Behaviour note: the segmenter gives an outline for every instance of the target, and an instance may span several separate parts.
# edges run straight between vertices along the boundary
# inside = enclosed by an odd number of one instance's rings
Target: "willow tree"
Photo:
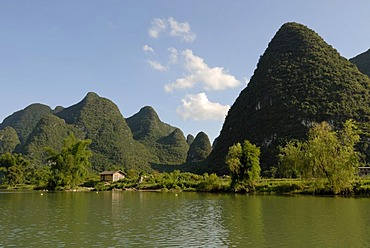
[[[55,189],[60,188],[75,188],[85,180],[88,174],[88,169],[91,167],[90,158],[92,154],[88,147],[92,140],[79,140],[72,134],[64,140],[63,148],[59,152],[49,148],[47,150],[51,156],[48,159],[50,166],[51,172],[51,176],[49,182],[49,188]]]
[[[308,137],[307,141],[303,142],[288,143],[286,147],[282,148],[279,156],[280,160],[280,167],[286,170],[289,166],[291,171],[297,171],[302,178],[307,179],[325,179],[330,190],[337,194],[351,188],[351,181],[355,178],[356,170],[360,163],[360,157],[355,148],[360,139],[359,132],[356,125],[351,119],[345,122],[342,130],[338,131],[333,130],[331,126],[326,121],[319,124],[314,124],[308,133]]]

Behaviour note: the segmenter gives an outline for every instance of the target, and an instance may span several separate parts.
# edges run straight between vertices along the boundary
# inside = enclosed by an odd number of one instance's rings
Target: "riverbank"
[[[245,193],[268,194],[296,194],[319,195],[334,195],[325,180],[310,180],[310,181],[298,179],[262,179],[252,182],[254,183],[241,182],[233,184],[229,176],[220,177],[214,174],[206,174],[200,175],[184,172],[175,171],[170,173],[158,173],[146,175],[130,175],[125,178],[113,183],[109,183],[101,182],[98,177],[93,177],[78,187],[73,189],[67,188],[61,188],[58,190],[69,191],[106,191],[115,190],[138,191],[154,191],[199,192],[222,193]],[[370,178],[358,178],[352,182],[351,187],[341,192],[340,195],[370,195]],[[36,187],[33,185],[14,185],[16,186],[1,185],[0,189],[5,190],[46,190],[46,188]]]

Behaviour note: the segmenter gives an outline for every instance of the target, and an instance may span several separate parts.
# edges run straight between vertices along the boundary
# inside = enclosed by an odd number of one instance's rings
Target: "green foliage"
[[[289,141],[286,146],[281,148],[280,153],[278,156],[279,158],[279,169],[278,167],[279,172],[282,177],[291,178],[296,178],[300,176],[301,169],[300,166],[299,162],[301,161],[302,157],[302,143],[296,140],[294,141]]]
[[[4,128],[9,126],[15,129],[18,135],[20,141],[22,145],[24,144],[41,118],[47,115],[52,113],[51,107],[41,104],[32,104],[24,109],[16,112],[10,116],[4,119],[4,120],[0,125],[0,129],[4,129]]]
[[[16,146],[20,144],[20,142],[17,134],[14,128],[8,126],[1,130],[0,131],[0,154],[2,154],[8,152],[13,153],[16,147]]]
[[[68,124],[72,124],[82,129],[86,135],[85,137],[92,140],[90,147],[94,155],[92,159],[93,170],[102,171],[112,165],[121,166],[128,169],[133,168],[149,171],[149,161],[155,160],[154,156],[148,152],[144,145],[141,144],[133,139],[131,131],[121,113],[116,105],[108,99],[100,97],[96,94],[90,92],[82,101],[55,114],[65,120]]]
[[[188,172],[180,172],[178,169],[170,173],[165,172],[165,173],[152,172],[151,174],[143,174],[137,175],[137,173],[128,173],[126,177],[110,185],[108,189],[128,189],[133,188],[143,190],[186,191],[213,192],[225,192],[229,191],[230,181],[228,178],[223,179],[214,174],[209,175],[206,173],[202,175],[193,174]],[[101,185],[98,187],[102,188]]]
[[[55,151],[49,147],[48,151],[50,155],[48,159],[51,167],[51,176],[49,180],[49,187],[52,189],[67,188],[75,188],[84,181],[88,174],[88,169],[91,165],[90,162],[90,158],[92,154],[88,147],[92,140],[77,140],[73,134],[72,134],[64,140],[64,144],[60,152]]]
[[[255,180],[259,179],[261,169],[259,164],[260,150],[257,146],[252,144],[246,139],[242,144],[237,143],[229,148],[229,151],[226,157],[226,163],[229,167],[231,173],[231,177],[234,184],[240,182],[246,182],[252,186]]]
[[[170,126],[169,124],[163,123],[160,119],[158,115],[152,107],[146,106],[141,109],[138,113],[126,119],[126,121],[132,132],[135,140],[147,140],[156,141],[161,138],[167,136],[175,130],[175,127]]]
[[[31,165],[25,168],[25,184],[32,185],[37,189],[43,189],[47,188],[48,183],[51,175],[50,167],[45,165],[39,166]]]
[[[30,161],[26,159],[20,154],[12,154],[8,152],[0,156],[0,169],[3,173],[2,183],[7,183],[5,184],[12,185],[23,184],[25,181],[25,168],[30,165]]]
[[[225,185],[223,182],[223,180],[214,173],[208,175],[208,173],[204,173],[206,174],[203,174],[203,179],[199,184],[197,188],[197,191],[206,192],[224,192],[228,190],[229,185]]]
[[[116,105],[109,100],[101,97],[90,91],[82,101],[68,108],[57,107],[52,111],[50,107],[40,104],[33,104],[22,110],[15,113],[7,118],[0,125],[0,153],[11,152],[20,152],[38,164],[44,163],[48,155],[43,147],[49,147],[55,150],[61,149],[63,145],[63,138],[72,133],[78,138],[92,140],[90,147],[93,154],[91,161],[93,170],[99,172],[115,166],[125,169],[136,169],[149,172],[152,165],[179,165],[185,163],[189,146],[181,130],[162,122],[152,107],[144,107],[135,115],[125,120]]]
[[[155,155],[156,159],[150,161],[153,163],[160,164],[180,164],[185,162],[187,152],[189,147],[181,130],[162,122],[156,112],[152,107],[146,106],[141,109],[138,113],[126,119],[126,121],[132,131],[134,139],[143,144],[151,154]]]
[[[312,122],[328,121],[335,126],[340,126],[346,119],[353,119],[362,127],[364,123],[370,122],[370,79],[359,71],[356,67],[329,45],[316,33],[305,26],[297,23],[286,23],[279,30],[273,38],[259,61],[256,69],[247,87],[242,91],[229,111],[220,134],[208,161],[211,170],[221,174],[229,172],[223,160],[227,153],[230,146],[246,139],[261,147],[261,166],[264,171],[277,164],[278,147],[293,139],[303,140]],[[364,133],[363,148],[369,147],[370,133]],[[370,155],[370,149],[368,149],[366,155]]]
[[[187,162],[199,162],[205,160],[211,152],[212,148],[210,141],[207,135],[203,132],[199,132],[190,146],[187,157]]]
[[[359,132],[355,124],[351,119],[344,123],[343,129],[338,132],[333,131],[330,125],[325,122],[313,125],[308,134],[308,140],[305,142],[291,142],[281,150],[279,157],[282,174],[286,173],[290,174],[293,171],[302,177],[311,180],[323,178],[327,180],[328,188],[336,194],[351,189],[351,181],[355,178],[356,170],[360,163],[359,161],[360,157],[358,152],[355,151],[355,146],[360,140]]]
[[[40,120],[33,130],[23,148],[23,152],[31,158],[36,161],[40,162],[44,162],[49,155],[44,148],[47,147],[51,148],[55,150],[60,150],[62,147],[64,138],[73,133],[77,137],[81,139],[85,136],[81,130],[71,125],[66,124],[64,120],[61,119],[56,116],[49,114],[40,119]]]

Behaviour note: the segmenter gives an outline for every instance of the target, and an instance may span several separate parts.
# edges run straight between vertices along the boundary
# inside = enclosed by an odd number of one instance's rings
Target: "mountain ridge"
[[[92,162],[94,170],[101,171],[106,169],[120,167],[128,169],[132,168],[147,171],[151,171],[151,164],[174,164],[178,165],[186,161],[187,152],[189,147],[183,132],[179,129],[161,121],[158,115],[152,107],[148,106],[143,107],[137,114],[125,119],[116,105],[112,101],[93,92],[89,92],[81,101],[68,107],[56,107],[53,111],[49,106],[42,104],[32,104],[21,110],[7,117],[0,125],[0,133],[3,137],[0,141],[0,150],[15,152],[20,152],[33,159],[40,162],[46,159],[47,155],[43,149],[47,146],[59,150],[66,135],[73,133],[79,138],[87,138],[92,140],[90,147],[93,152]],[[18,137],[22,137],[22,142],[18,141]]]

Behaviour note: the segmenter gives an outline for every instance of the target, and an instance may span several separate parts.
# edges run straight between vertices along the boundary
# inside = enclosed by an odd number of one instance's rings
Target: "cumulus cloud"
[[[148,32],[149,36],[153,38],[158,38],[160,34],[160,33],[164,32],[167,28],[167,21],[163,19],[159,18],[154,18],[151,23],[152,25]]]
[[[178,63],[179,55],[179,51],[176,49],[172,47],[171,47],[169,48],[168,49],[168,50],[170,54],[170,59],[169,63],[172,64],[176,64]]]
[[[148,32],[149,36],[153,38],[159,38],[160,34],[166,32],[170,35],[174,37],[178,37],[187,42],[192,42],[196,39],[196,34],[192,31],[189,23],[187,22],[180,22],[176,21],[173,17],[169,17],[168,19],[158,18],[153,19],[151,23],[151,26]]]
[[[143,49],[144,52],[150,52],[154,54],[154,49],[151,47],[147,45],[144,45],[142,49]]]
[[[147,61],[152,68],[159,71],[166,71],[167,69],[167,67],[162,65],[162,64],[156,61],[151,60],[147,60]]]
[[[191,30],[190,25],[188,22],[178,23],[174,18],[170,17],[167,21],[168,21],[170,28],[170,35],[172,36],[179,37],[185,41],[188,42],[192,42],[195,40],[196,36]]]
[[[200,93],[195,95],[191,94],[186,95],[184,99],[182,99],[182,105],[176,108],[177,113],[185,120],[189,119],[196,120],[223,120],[227,113],[230,108],[230,105],[222,105],[218,103],[214,103],[210,101],[205,93]]]
[[[165,92],[171,92],[177,90],[189,88],[193,88],[197,84],[201,84],[205,90],[223,90],[227,88],[233,88],[239,86],[240,82],[233,76],[229,74],[224,68],[220,67],[209,67],[200,56],[195,56],[191,50],[186,50],[181,53],[185,59],[184,67],[188,73],[187,77],[177,79],[175,82],[165,85]]]

